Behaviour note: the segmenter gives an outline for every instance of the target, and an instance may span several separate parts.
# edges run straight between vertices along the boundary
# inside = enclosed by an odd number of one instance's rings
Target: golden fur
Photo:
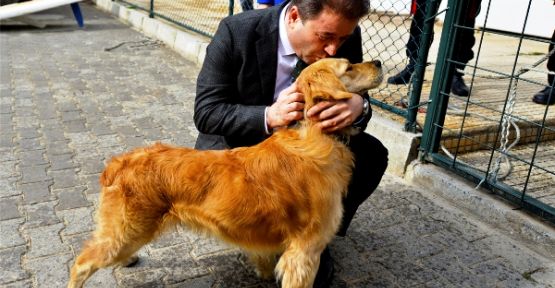
[[[277,131],[269,138],[256,146],[217,151],[203,151],[160,144],[138,149],[115,157],[110,161],[100,178],[102,190],[96,230],[74,263],[68,287],[80,287],[96,270],[115,264],[129,263],[137,250],[168,228],[180,224],[199,232],[210,234],[242,248],[249,256],[261,277],[271,277],[274,271],[284,287],[311,287],[318,269],[320,253],[331,240],[340,224],[342,212],[341,198],[346,192],[353,164],[352,152],[334,137],[323,133],[308,120],[303,120],[297,127]],[[351,95],[345,91],[357,92],[377,86],[381,80],[381,70],[371,62],[353,65],[344,59],[323,59],[306,68],[297,80],[306,100],[305,112],[315,101],[347,98]],[[274,259],[281,253],[277,266]]]

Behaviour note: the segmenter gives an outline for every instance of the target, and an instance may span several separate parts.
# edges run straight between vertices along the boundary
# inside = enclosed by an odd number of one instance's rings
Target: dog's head
[[[320,101],[329,101],[347,99],[351,97],[351,93],[363,93],[370,89],[377,87],[383,79],[383,75],[380,61],[373,61],[356,64],[351,64],[347,59],[339,58],[326,58],[313,63],[303,70],[297,79],[297,84],[300,91],[304,94],[305,100],[305,111]]]

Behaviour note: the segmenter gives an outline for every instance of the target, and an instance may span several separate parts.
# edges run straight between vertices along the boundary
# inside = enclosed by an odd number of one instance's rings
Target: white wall
[[[555,7],[552,0],[491,0],[491,4],[488,17],[486,24],[488,28],[519,33],[522,31],[524,21],[529,1],[531,1],[530,13],[526,27],[525,34],[550,38],[555,28]],[[398,12],[401,14],[408,14],[411,0],[370,0],[371,7],[379,11],[387,11]],[[477,27],[483,27],[490,0],[482,0],[482,9],[476,20]],[[443,0],[440,7],[440,11],[446,8],[448,0]],[[438,18],[443,19],[444,13]]]

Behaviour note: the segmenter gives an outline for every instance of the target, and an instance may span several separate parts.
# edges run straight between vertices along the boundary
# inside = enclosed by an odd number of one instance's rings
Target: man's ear
[[[291,6],[287,14],[287,22],[288,24],[292,24],[298,21],[301,21],[300,15],[297,6]]]

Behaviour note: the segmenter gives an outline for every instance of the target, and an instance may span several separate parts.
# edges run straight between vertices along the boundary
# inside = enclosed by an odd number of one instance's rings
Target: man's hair
[[[368,14],[370,8],[369,0],[292,0],[291,5],[297,6],[300,16],[303,21],[316,18],[324,9],[326,7],[350,20],[358,20]]]

